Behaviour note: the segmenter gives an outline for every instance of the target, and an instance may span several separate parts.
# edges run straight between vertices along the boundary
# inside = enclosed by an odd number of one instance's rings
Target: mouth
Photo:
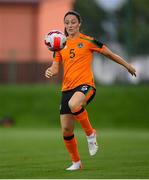
[[[68,29],[68,31],[72,32],[74,30],[72,29]]]

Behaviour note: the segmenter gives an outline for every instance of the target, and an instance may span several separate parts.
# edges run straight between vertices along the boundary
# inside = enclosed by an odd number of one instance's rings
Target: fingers
[[[130,69],[132,70],[129,70],[129,72],[131,75],[136,77],[136,71],[134,69]]]
[[[136,74],[135,71],[133,75],[136,77]]]
[[[45,77],[49,78],[53,76],[53,72],[48,68],[45,72]]]
[[[134,75],[136,78],[136,71],[133,67],[132,69],[132,77]]]
[[[132,76],[135,76],[136,78],[136,73],[134,72],[130,72]]]
[[[130,65],[129,66],[128,70],[131,75],[136,77],[136,72],[135,68]]]

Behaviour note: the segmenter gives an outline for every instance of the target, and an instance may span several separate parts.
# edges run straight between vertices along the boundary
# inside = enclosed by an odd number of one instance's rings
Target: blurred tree
[[[126,2],[120,9],[116,10],[113,14],[105,12],[103,9],[98,6],[94,0],[76,0],[74,6],[74,10],[78,11],[81,15],[84,21],[82,25],[82,28],[83,32],[87,34],[95,37],[98,38],[104,42],[108,42],[112,40],[116,40],[122,44],[130,56],[131,55],[136,55],[140,54],[144,55],[148,54],[149,50],[149,43],[148,39],[149,35],[149,0],[126,0]],[[112,28],[111,24],[108,24],[109,18],[110,16],[110,20],[113,24],[113,25],[117,32],[117,38],[115,38],[111,37],[110,30],[112,33]],[[113,18],[115,19],[111,20]]]
[[[127,0],[127,2],[121,9],[117,11],[117,15],[119,23],[118,36],[118,40],[123,44],[124,44],[130,56],[131,55],[144,54],[148,54],[149,50],[149,43],[148,39],[149,35],[149,0]]]
[[[104,31],[102,27],[101,26],[102,19],[104,19],[106,15],[102,9],[98,7],[94,0],[76,0],[74,6],[74,10],[75,10],[80,13],[83,20],[82,27],[81,27],[82,32],[91,36],[93,36],[100,39],[103,39],[103,37],[101,37],[104,33]]]

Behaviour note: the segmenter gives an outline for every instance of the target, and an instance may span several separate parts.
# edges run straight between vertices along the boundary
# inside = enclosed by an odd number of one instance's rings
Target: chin
[[[74,35],[76,33],[72,32],[69,32],[69,35]]]

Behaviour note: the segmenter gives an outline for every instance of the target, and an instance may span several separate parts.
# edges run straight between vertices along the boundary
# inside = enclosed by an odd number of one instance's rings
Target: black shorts
[[[83,95],[84,93],[87,99],[87,104],[89,104],[89,103],[94,97],[96,93],[96,89],[94,87],[84,84],[85,85],[81,85],[71,90],[65,91],[62,92],[62,95],[60,107],[60,114],[73,114],[70,109],[68,103],[71,98],[72,97],[74,93],[78,91],[83,93]]]

